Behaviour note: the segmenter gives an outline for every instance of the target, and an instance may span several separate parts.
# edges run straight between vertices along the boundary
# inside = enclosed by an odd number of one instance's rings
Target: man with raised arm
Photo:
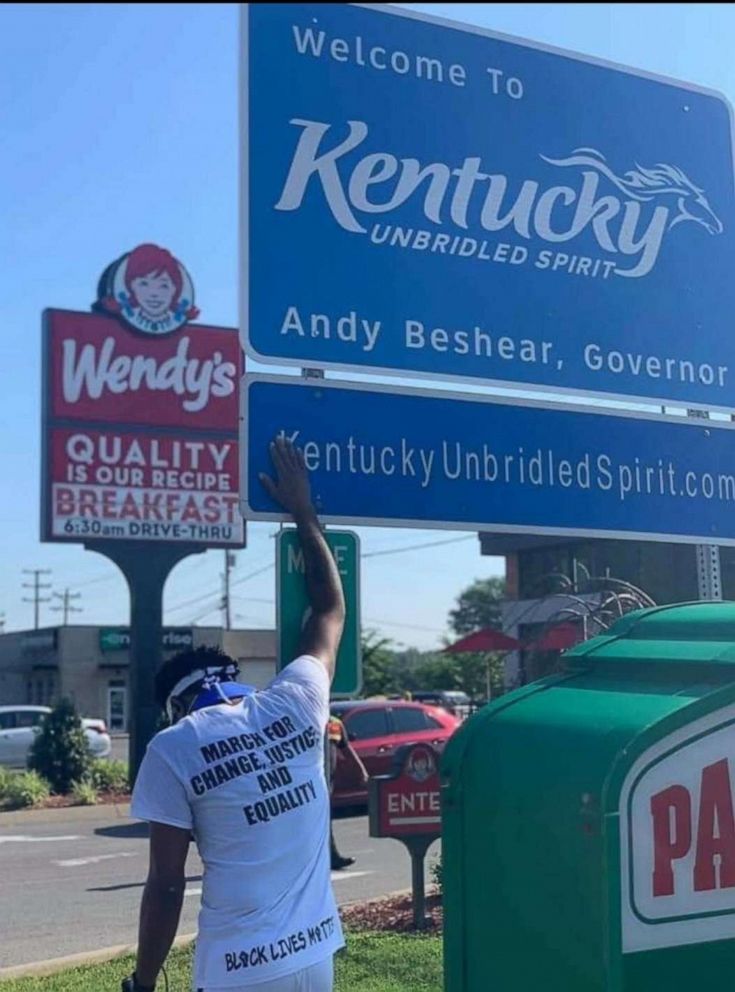
[[[156,694],[173,724],[150,742],[133,791],[132,815],[150,822],[150,867],[142,898],[136,971],[122,986],[134,992],[153,990],[177,930],[185,886],[185,863],[192,834],[205,868],[194,968],[194,989],[203,992],[332,992],[334,954],[344,943],[330,878],[329,837],[329,800],[324,771],[324,735],[329,713],[329,693],[346,610],[338,572],[313,508],[303,455],[287,440],[279,437],[270,447],[276,478],[260,477],[267,491],[295,519],[303,550],[311,615],[303,631],[298,656],[262,692],[236,681],[238,665],[218,649],[200,648],[167,660],[156,676]]]

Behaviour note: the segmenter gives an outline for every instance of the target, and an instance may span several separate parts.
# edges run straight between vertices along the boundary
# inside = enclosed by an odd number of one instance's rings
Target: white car
[[[26,767],[31,745],[45,718],[51,711],[50,707],[33,705],[0,706],[0,765],[14,767]],[[96,758],[107,758],[111,752],[111,739],[103,720],[82,718],[82,725],[92,755]]]

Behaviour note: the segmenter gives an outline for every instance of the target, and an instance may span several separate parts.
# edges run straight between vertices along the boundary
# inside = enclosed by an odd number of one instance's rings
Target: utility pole
[[[41,597],[41,591],[52,588],[50,583],[41,583],[40,576],[51,574],[51,569],[24,569],[23,574],[33,575],[33,582],[29,583],[23,583],[23,588],[34,590],[32,597],[23,597],[24,602],[34,603],[34,629],[39,629],[39,610],[40,604],[50,602],[50,597]]]
[[[51,607],[53,612],[59,612],[63,611],[63,625],[67,626],[70,613],[80,613],[84,609],[73,606],[71,601],[81,598],[81,594],[79,592],[72,594],[69,588],[66,588],[63,593],[55,592],[52,595],[62,601],[62,605]]]
[[[222,604],[224,628],[227,630],[231,629],[231,608],[230,585],[230,574],[231,570],[235,565],[235,553],[225,549],[225,570],[223,576],[223,595]]]

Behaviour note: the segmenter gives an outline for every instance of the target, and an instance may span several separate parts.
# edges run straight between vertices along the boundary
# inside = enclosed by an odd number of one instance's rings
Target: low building
[[[127,732],[130,709],[129,656],[130,628],[71,625],[0,634],[0,705],[27,704],[52,705],[63,697],[70,698],[82,716],[104,718],[112,732]],[[202,645],[218,646],[240,663],[242,680],[261,688],[274,677],[276,664],[276,638],[274,630],[226,630],[220,627],[172,627],[162,629],[164,658],[181,650]]]
[[[702,567],[695,545],[615,539],[575,539],[534,535],[480,533],[481,554],[505,556],[507,601],[504,605],[502,630],[522,641],[528,641],[563,611],[576,607],[580,617],[584,616],[584,603],[592,606],[601,587],[620,588],[627,582],[659,605],[694,601],[704,596]],[[505,688],[514,688],[550,674],[558,663],[559,649],[547,651],[510,652],[505,659]],[[735,600],[735,547],[720,547],[718,593],[723,599]]]

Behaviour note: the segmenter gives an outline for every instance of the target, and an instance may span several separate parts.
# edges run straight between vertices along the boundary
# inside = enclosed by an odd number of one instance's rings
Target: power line
[[[39,580],[41,575],[51,575],[51,569],[23,569],[23,574],[33,575],[33,582],[29,583],[23,583],[23,588],[32,589],[33,593],[32,597],[23,597],[23,602],[33,603],[34,607],[34,629],[38,629],[39,625],[39,612],[40,604],[50,602],[50,597],[42,597],[40,591],[51,588],[51,583],[43,583]]]
[[[463,542],[475,539],[475,535],[467,535],[462,537],[424,543],[421,544],[369,552],[361,555],[362,559],[395,554],[452,544]]]
[[[365,617],[364,620],[368,623],[372,623],[402,628],[417,631],[443,634],[445,631],[438,628],[430,628],[423,625],[418,625],[410,624],[378,618],[370,617]],[[233,599],[244,602],[275,606],[275,600],[272,598],[268,599],[248,597],[241,597],[235,596]]]
[[[221,608],[221,598],[218,598],[213,605],[191,619],[190,623],[193,625],[205,617],[220,610]]]
[[[76,589],[83,588],[92,585],[107,582],[116,579],[124,580],[121,574],[109,574],[99,575],[81,583],[73,583],[73,587]]]
[[[365,622],[389,626],[403,628],[410,630],[440,634],[444,634],[446,630],[435,628],[430,628],[423,625],[416,625],[376,618],[365,617]]]
[[[187,600],[182,601],[166,608],[166,612],[172,612],[202,602],[220,594],[213,590],[206,593],[200,594]],[[241,584],[275,567],[272,563],[230,583],[230,590],[233,586]]]
[[[166,608],[166,613],[170,612],[177,611],[186,607],[194,605],[203,601],[211,599],[214,596],[218,595],[218,593],[214,591],[210,591],[196,596]]]
[[[475,539],[475,535],[466,535],[461,537],[423,543],[415,545],[385,549],[360,555],[362,560],[374,557],[401,553],[463,542]],[[166,612],[173,612],[209,599],[218,594],[214,590],[182,601],[167,608]],[[242,584],[271,570],[276,566],[270,563],[230,582],[230,590],[235,586]]]
[[[77,592],[72,594],[69,588],[66,588],[63,593],[53,592],[52,596],[61,600],[63,604],[50,608],[54,612],[63,612],[63,625],[67,626],[70,613],[81,613],[84,609],[73,606],[71,601],[81,598],[81,593]]]
[[[232,586],[239,585],[247,581],[275,568],[275,564],[271,563],[232,582]]]

